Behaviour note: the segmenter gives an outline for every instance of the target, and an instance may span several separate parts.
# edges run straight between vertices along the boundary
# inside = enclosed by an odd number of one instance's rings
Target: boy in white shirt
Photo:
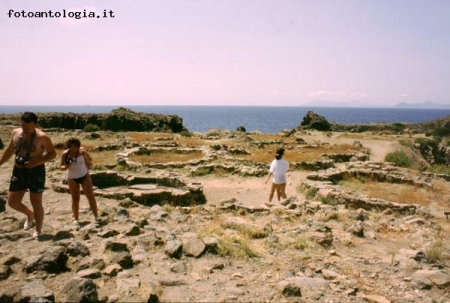
[[[275,159],[271,163],[268,177],[265,183],[269,181],[270,177],[273,176],[273,181],[269,196],[269,201],[264,204],[270,206],[274,195],[275,191],[277,192],[277,198],[279,202],[281,198],[286,199],[286,195],[285,190],[287,180],[286,179],[286,173],[289,168],[289,164],[286,160],[282,158],[284,154],[284,148],[279,148],[276,152]]]

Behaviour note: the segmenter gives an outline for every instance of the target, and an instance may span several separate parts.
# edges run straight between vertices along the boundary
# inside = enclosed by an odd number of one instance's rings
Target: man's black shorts
[[[10,183],[9,191],[14,192],[20,191],[24,190],[29,189],[30,192],[36,193],[40,193],[44,192],[45,182],[45,175],[46,177],[45,169],[45,165],[44,164],[31,168],[22,168],[15,166],[14,167]]]

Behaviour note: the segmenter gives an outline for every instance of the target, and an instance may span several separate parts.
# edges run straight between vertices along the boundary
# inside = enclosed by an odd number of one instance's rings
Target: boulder
[[[94,283],[92,279],[75,277],[75,278],[70,279],[64,287],[63,290],[66,297],[66,302],[98,302],[98,296],[96,284]]]
[[[55,302],[55,299],[53,291],[45,286],[42,280],[35,280],[24,285],[20,290],[19,299],[18,297],[18,302]]]
[[[111,263],[115,263],[120,265],[123,269],[128,269],[133,267],[133,261],[132,256],[129,252],[125,251],[121,251],[113,255],[111,259]]]
[[[241,132],[245,133],[246,132],[246,128],[243,126],[239,126],[238,128],[237,126],[236,132]]]
[[[450,274],[443,270],[417,270],[412,276],[412,284],[414,288],[419,289],[430,289],[434,286],[441,288],[445,288],[450,286]]]
[[[24,270],[28,273],[41,270],[50,273],[60,273],[66,271],[66,265],[68,258],[65,248],[61,246],[53,246],[47,248],[42,254],[38,255],[31,256],[26,260]]]

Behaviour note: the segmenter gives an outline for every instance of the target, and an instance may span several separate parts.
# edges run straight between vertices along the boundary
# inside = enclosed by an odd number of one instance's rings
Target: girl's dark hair
[[[275,156],[276,160],[280,160],[281,159],[283,155],[285,150],[283,149],[285,148],[279,148],[278,150],[277,148],[276,154]]]
[[[66,148],[68,149],[72,146],[74,145],[78,147],[82,146],[81,145],[81,143],[79,139],[75,138],[71,137],[73,138],[69,138],[66,143]]]

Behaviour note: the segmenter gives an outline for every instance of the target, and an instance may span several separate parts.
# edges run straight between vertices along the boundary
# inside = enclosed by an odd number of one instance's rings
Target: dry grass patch
[[[107,151],[103,151],[99,152],[100,151],[89,151],[89,153],[93,160],[94,168],[98,166],[109,165],[118,163],[117,162],[117,155],[118,151],[114,150]]]
[[[205,176],[211,174],[212,174],[216,177],[221,178],[225,178],[229,176],[230,172],[223,168],[219,167],[215,167],[207,166],[209,167],[203,166],[201,166],[192,171],[191,171],[190,175],[193,177],[198,177]]]
[[[139,143],[151,141],[164,140],[168,140],[173,139],[173,135],[171,134],[162,133],[144,132],[127,132],[126,135],[134,142]]]
[[[293,235],[292,235],[286,239],[282,246],[285,246],[285,248],[289,248],[299,250],[306,250],[315,246],[315,243],[305,236],[301,234],[295,234]]]
[[[220,256],[225,257],[229,256],[230,257],[238,259],[246,259],[259,257],[259,254],[252,248],[251,243],[247,240],[241,237],[231,236],[226,235],[219,240],[219,247],[218,252]]]
[[[298,250],[308,251],[316,246],[315,242],[314,242],[305,236],[301,234],[290,234],[285,237],[281,238],[277,241],[270,241],[269,239],[265,239],[262,245],[265,250],[277,249],[286,253],[289,250],[297,251]]]
[[[192,160],[197,160],[203,158],[203,153],[200,151],[194,151],[187,153],[183,153],[176,151],[171,150],[169,151],[156,151],[151,153],[147,155],[139,155],[133,154],[129,157],[131,161],[142,163],[157,163],[178,162],[186,162]]]
[[[368,133],[350,133],[344,132],[346,133],[342,133],[335,137],[338,139],[342,138],[343,139],[353,139],[358,140],[367,138]]]
[[[444,195],[449,194],[449,185],[447,181],[443,180],[432,180],[433,191],[437,194],[442,194]]]
[[[395,141],[399,139],[394,137],[390,134],[385,134],[375,133],[368,131],[369,132],[359,133],[348,133],[350,132],[339,133],[336,137],[336,139],[345,139],[364,140],[368,140],[366,139],[375,140],[380,140]]]
[[[216,217],[211,223],[207,225],[200,229],[198,233],[201,238],[206,237],[212,237],[216,238],[219,242],[218,250],[218,254],[223,257],[230,257],[236,259],[244,259],[255,258],[259,256],[259,253],[253,248],[251,238],[251,234],[246,230],[235,230],[235,234],[228,233],[222,225],[223,221],[221,217]]]
[[[417,204],[426,205],[428,204],[427,200],[428,196],[427,191],[415,188],[414,187],[411,191],[406,188],[407,189],[403,189],[397,194],[396,201],[396,202],[400,203],[411,204]]]
[[[336,221],[343,221],[343,219],[341,219],[341,214],[337,211],[332,211],[324,214],[320,214],[317,216],[317,220],[324,222],[328,222],[333,220]]]
[[[403,231],[394,226],[390,226],[384,223],[379,224],[376,231],[378,240],[383,240],[383,242],[379,244],[389,248],[393,247],[397,247],[403,245],[408,245],[411,247],[419,247],[419,245],[415,245],[412,240],[408,240],[406,236],[408,232]],[[403,243],[404,241],[408,242],[407,244]]]
[[[443,255],[444,247],[444,243],[440,240],[436,240],[431,243],[427,246],[425,251],[427,262],[432,263],[442,263],[444,260]]]
[[[197,138],[181,137],[178,141],[181,145],[189,147],[190,146],[201,146],[205,145],[205,141]]]
[[[215,216],[211,223],[204,226],[198,231],[198,233],[201,238],[206,237],[219,237],[224,235],[225,233],[224,229],[221,224],[222,220],[219,216]]]
[[[448,248],[450,245],[450,223],[444,218],[437,226],[438,233],[435,237],[433,241],[427,245],[425,251],[426,257],[428,262],[433,263],[442,264],[445,266],[450,266],[450,256],[448,253]]]
[[[117,160],[117,153],[120,151],[114,150],[108,150],[98,151],[95,146],[89,145],[83,145],[88,153],[92,157],[94,166],[101,166],[105,165],[116,164]],[[61,156],[65,149],[58,145],[55,148],[56,151],[58,156]],[[58,160],[58,164],[59,166],[59,162]]]
[[[174,211],[176,209],[175,206],[174,206],[170,204],[164,204],[162,207],[163,210],[170,213]]]
[[[348,144],[323,145],[315,146],[301,146],[295,143],[295,138],[281,138],[277,135],[263,134],[248,135],[255,140],[262,140],[273,141],[277,140],[282,142],[264,145],[264,148],[259,148],[253,146],[249,147],[248,143],[238,143],[228,140],[222,140],[216,144],[224,144],[231,148],[245,149],[251,154],[247,155],[235,155],[235,157],[248,160],[254,162],[259,162],[270,163],[274,158],[277,148],[284,147],[286,151],[284,157],[288,162],[307,162],[322,161],[325,154],[352,154],[366,149]]]
[[[310,162],[321,161],[325,159],[321,156],[323,155],[312,153],[299,153],[297,154],[296,154],[292,157],[287,158],[288,161],[291,162]]]
[[[356,194],[366,195],[372,198],[377,198],[396,203],[405,204],[418,204],[424,206],[434,203],[444,206],[448,204],[447,202],[450,194],[450,186],[437,181],[433,181],[436,185],[429,189],[416,187],[412,185],[402,184],[397,184],[367,180],[362,181],[357,179],[348,179],[340,182],[340,185],[350,190]]]
[[[118,134],[114,133],[102,132],[97,132],[100,138],[92,138],[91,134],[83,132],[77,131],[68,131],[64,132],[49,132],[48,134],[56,148],[65,148],[66,142],[68,139],[74,137],[80,139],[82,146],[86,148],[93,149],[100,145],[104,145],[115,144],[118,142]]]
[[[289,145],[287,144],[284,146],[286,150],[284,157],[288,162],[311,162],[323,160],[323,155],[334,153],[345,154],[352,154],[358,151],[362,150],[362,148],[356,147],[350,144],[341,144],[328,146],[306,147],[299,147],[293,144]],[[263,162],[267,163],[271,162],[274,158],[276,151],[280,146],[279,144],[274,144],[272,145],[266,145],[265,149],[251,148],[249,149],[250,155],[238,155],[235,157],[246,159],[255,162]]]
[[[175,142],[175,141],[184,146],[200,146],[205,144],[204,141],[198,138],[184,137],[176,135],[163,133],[159,133],[137,132],[130,132],[126,134],[133,142],[138,143],[161,141]]]
[[[262,134],[252,134],[248,135],[248,137],[254,140],[263,141],[278,140],[281,138],[277,135],[271,134],[264,134],[260,133]]]
[[[288,162],[309,162],[322,160],[324,158],[319,154],[314,151],[305,149],[301,149],[292,150],[286,149],[284,157]],[[270,146],[263,149],[251,148],[249,151],[251,155],[236,155],[237,158],[246,159],[255,162],[261,162],[270,163],[274,159],[276,151],[279,147],[279,146],[274,147]]]
[[[295,138],[293,137],[282,137],[278,135],[274,134],[251,134],[247,136],[253,140],[260,141],[269,141],[280,140],[288,144],[291,143],[295,142]]]
[[[355,146],[352,144],[336,144],[331,147],[334,152],[342,153],[346,153],[358,151],[364,150],[364,148],[356,146]]]
[[[301,184],[296,187],[296,191],[299,193],[300,193],[304,194],[307,200],[312,200],[315,198],[318,191],[317,188],[313,187],[307,187]]]
[[[347,154],[354,153],[358,151],[364,150],[364,148],[358,147],[351,144],[336,144],[334,145],[330,145],[310,146],[306,146],[299,149],[301,150],[305,150],[305,152],[315,153],[320,154],[328,154],[332,153]]]
[[[263,149],[251,148],[249,151],[250,155],[235,155],[236,158],[245,159],[254,162],[263,162],[268,163],[274,159],[275,151],[276,150],[267,149]]]

